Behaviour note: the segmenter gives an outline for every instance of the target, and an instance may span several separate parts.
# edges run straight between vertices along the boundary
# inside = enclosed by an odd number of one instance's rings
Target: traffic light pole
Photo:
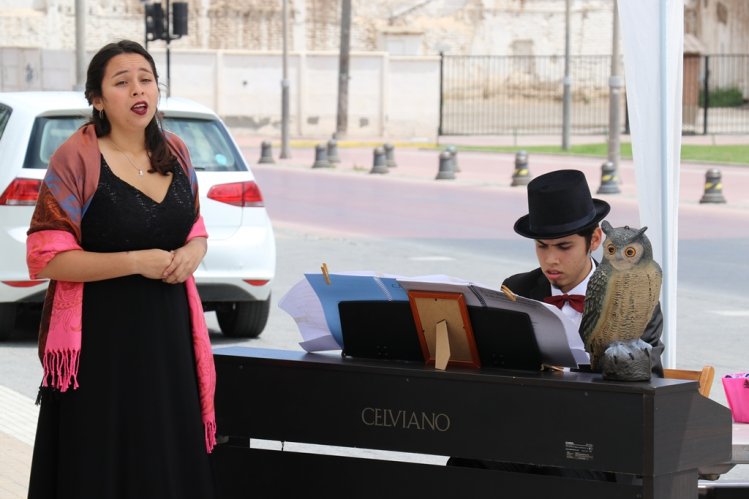
[[[171,94],[171,65],[170,42],[188,34],[188,7],[186,2],[173,2],[170,0],[166,0],[166,11],[162,10],[161,2],[149,3],[145,5],[145,46],[147,50],[149,41],[162,40],[166,41],[166,94],[169,98]]]

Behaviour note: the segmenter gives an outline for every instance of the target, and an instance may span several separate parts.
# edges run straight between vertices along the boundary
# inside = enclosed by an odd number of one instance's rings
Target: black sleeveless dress
[[[30,480],[29,499],[212,499],[214,495],[213,475],[205,444],[194,361],[188,304],[184,284],[174,285],[135,275],[84,284],[82,336],[78,389],[60,393],[43,390]],[[175,163],[171,184],[164,200],[159,204],[131,185],[116,177],[102,158],[100,183],[82,220],[82,247],[88,251],[111,252],[156,248],[173,251],[183,245],[194,221],[194,201],[189,182],[182,168]]]

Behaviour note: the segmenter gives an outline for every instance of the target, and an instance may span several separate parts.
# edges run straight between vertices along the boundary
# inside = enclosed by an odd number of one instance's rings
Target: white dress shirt
[[[582,281],[576,286],[567,292],[568,295],[585,295],[590,277],[591,277],[596,267],[595,262],[591,259],[591,270],[584,280]],[[562,313],[574,322],[579,329],[582,317],[582,313],[578,312],[567,303],[565,303],[561,309]],[[551,285],[551,294],[554,296],[565,294],[558,287]]]

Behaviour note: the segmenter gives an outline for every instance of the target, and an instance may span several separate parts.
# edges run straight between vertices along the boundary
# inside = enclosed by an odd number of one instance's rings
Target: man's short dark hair
[[[581,237],[585,238],[586,247],[586,251],[589,251],[591,246],[592,241],[592,237],[595,230],[600,225],[596,224],[589,227],[577,233]]]

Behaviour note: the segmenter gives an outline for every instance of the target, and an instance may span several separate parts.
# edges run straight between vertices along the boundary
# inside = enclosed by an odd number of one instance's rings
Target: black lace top
[[[189,181],[182,167],[176,162],[172,169],[172,180],[164,200],[158,203],[135,187],[116,176],[102,157],[101,174],[97,190],[85,212],[81,225],[83,248],[89,251],[110,252],[156,248],[172,250],[182,246],[194,222],[194,200]],[[159,175],[159,173],[146,173],[146,175]]]

